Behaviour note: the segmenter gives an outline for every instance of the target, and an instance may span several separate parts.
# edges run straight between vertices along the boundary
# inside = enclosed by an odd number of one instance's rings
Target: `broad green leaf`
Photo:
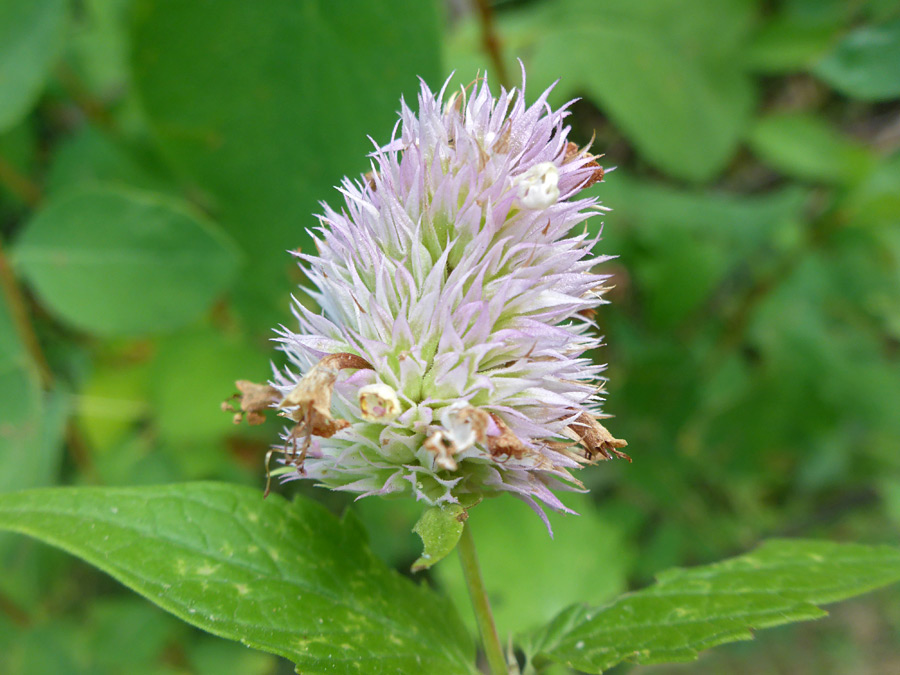
[[[646,159],[673,177],[697,181],[708,180],[724,168],[736,150],[745,124],[749,121],[754,99],[751,81],[742,70],[739,51],[748,22],[740,3],[696,1],[686,7],[684,2],[664,0],[648,3],[633,3],[622,0],[594,4],[578,1],[568,30],[549,36],[534,53],[535,76],[547,78],[546,63],[557,71],[552,77],[562,76],[577,90],[583,90],[606,112]]]
[[[57,56],[63,41],[67,16],[66,0],[4,0],[0,5],[0,131],[10,128],[25,116],[40,94],[49,70]]]
[[[334,189],[342,176],[368,170],[367,154],[373,148],[367,134],[381,143],[388,142],[402,96],[414,103],[420,75],[433,87],[440,86],[438,12],[435,0],[403,0],[392,2],[308,0],[271,0],[263,4],[238,0],[138,0],[133,35],[133,69],[136,86],[157,136],[171,162],[205,193],[212,209],[247,253],[248,273],[236,296],[256,328],[269,327],[273,317],[285,318],[292,284],[288,275],[296,266],[285,250],[312,245],[304,228],[317,226],[318,201],[334,202],[340,197]]]
[[[767,17],[743,54],[744,61],[753,68],[764,72],[785,73],[805,69],[829,50],[845,27],[853,18],[854,8],[843,0],[788,0],[773,8],[774,16]]]
[[[170,331],[195,319],[227,288],[237,267],[237,254],[227,235],[180,204],[154,194],[108,187],[95,186],[68,193],[51,201],[28,223],[15,248],[15,260],[21,272],[50,310],[76,327],[98,335],[130,335]]]
[[[426,588],[405,579],[376,559],[364,543],[365,536],[354,519],[340,521],[315,502],[300,498],[291,504],[275,494],[263,501],[260,491],[216,483],[188,483],[144,488],[70,488],[37,490],[0,496],[0,528],[25,533],[81,557],[181,619],[210,632],[293,660],[304,673],[475,673],[473,645],[450,604]]]
[[[752,630],[818,618],[828,614],[816,606],[861,594],[900,580],[900,549],[804,540],[772,540],[748,554],[716,564],[689,569],[672,569],[660,574],[655,586],[623,596],[605,607],[573,606],[561,613],[547,627],[531,635],[525,651],[538,661],[548,659],[588,673],[599,673],[622,662],[645,664],[695,660],[699,651],[727,642],[752,639]]]
[[[564,495],[564,502],[582,515],[550,515],[554,530],[553,539],[541,519],[523,502],[507,497],[486,500],[469,510],[469,520],[485,582],[501,638],[537,626],[575,600],[596,603],[608,600],[624,589],[632,555],[618,527],[592,505],[589,498],[579,495]],[[474,629],[475,623],[466,586],[457,557],[453,556],[434,567],[432,571],[448,591]]]
[[[413,563],[412,568],[414,572],[429,568],[452,552],[455,548],[461,536],[465,523],[464,508],[459,504],[432,507],[424,511],[414,527],[414,532],[421,537],[424,549],[422,555]]]
[[[128,17],[134,0],[81,0],[78,13],[74,18],[76,29],[69,38],[68,47],[71,53],[73,64],[92,91],[107,97],[126,85],[128,78]]]
[[[833,43],[835,35],[840,28],[832,23],[812,23],[807,19],[796,17],[784,17],[770,22],[757,34],[749,45],[744,58],[750,68],[767,73],[787,73],[806,68],[828,50]]]
[[[772,166],[786,174],[803,180],[820,181],[828,183],[848,183],[861,176],[873,165],[873,159],[864,147],[841,135],[820,118],[805,114],[790,113],[772,115],[760,119],[751,131],[750,144],[754,151]]]
[[[815,74],[842,93],[859,99],[876,101],[893,99],[900,95],[900,30],[900,18],[881,25],[863,26],[851,32],[827,55],[812,69]]]
[[[648,161],[672,176],[695,181],[708,180],[723,168],[735,152],[755,99],[751,81],[742,68],[741,47],[753,22],[747,4],[739,1],[692,0],[653,0],[637,3],[626,0],[564,0],[553,3],[536,3],[533,10],[510,12],[508,21],[499,13],[502,36],[508,57],[522,57],[527,67],[529,85],[534,94],[559,79],[552,98],[558,103],[583,94],[600,107]],[[469,50],[478,49],[477,31],[473,30],[465,42]],[[513,61],[508,68],[515,78],[519,70]]]
[[[46,181],[46,188],[49,193],[59,193],[77,186],[100,183],[113,184],[155,192],[174,193],[173,185],[154,164],[153,158],[140,153],[121,140],[115,140],[94,127],[86,126],[75,135],[67,139],[57,147]]]

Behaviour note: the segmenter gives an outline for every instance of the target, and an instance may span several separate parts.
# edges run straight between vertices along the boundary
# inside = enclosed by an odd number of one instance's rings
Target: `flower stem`
[[[504,62],[500,51],[501,45],[496,29],[492,6],[490,0],[476,0],[482,31],[482,46],[488,55],[496,72],[498,80],[503,87],[510,87]]]
[[[466,522],[458,546],[459,555],[463,571],[478,624],[490,670],[492,675],[508,675],[509,671],[505,659],[484,585],[477,557],[470,525]]]

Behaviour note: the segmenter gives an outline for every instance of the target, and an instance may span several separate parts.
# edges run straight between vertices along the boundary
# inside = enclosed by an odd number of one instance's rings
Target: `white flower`
[[[534,210],[545,209],[557,202],[560,196],[560,192],[558,187],[559,173],[555,164],[551,162],[543,162],[532,167],[515,181],[517,186],[519,201],[524,208]]]

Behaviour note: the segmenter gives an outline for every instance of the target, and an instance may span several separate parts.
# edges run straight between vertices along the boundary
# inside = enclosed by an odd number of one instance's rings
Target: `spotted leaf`
[[[358,523],[348,517],[341,521],[315,502],[300,498],[291,503],[274,494],[264,501],[260,491],[215,483],[190,483],[140,488],[53,488],[0,495],[0,528],[25,533],[83,558],[166,610],[204,630],[292,660],[303,673],[474,673],[474,648],[454,609],[445,599],[389,569],[370,552]]]

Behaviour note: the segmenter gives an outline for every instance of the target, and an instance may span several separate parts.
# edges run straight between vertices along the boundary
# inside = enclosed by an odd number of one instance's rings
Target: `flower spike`
[[[625,441],[613,437],[601,423],[602,368],[584,355],[603,341],[595,332],[594,312],[602,303],[609,276],[595,270],[608,258],[591,252],[597,239],[588,235],[586,220],[607,209],[581,191],[605,178],[597,156],[567,140],[566,107],[552,111],[543,92],[531,106],[525,103],[524,85],[493,95],[485,77],[445,97],[447,86],[435,95],[423,82],[416,113],[403,102],[392,140],[371,154],[372,169],[356,180],[344,179],[339,189],[344,201],[338,209],[324,204],[314,235],[316,254],[294,252],[314,288],[309,292],[321,312],[295,304],[296,328],[279,330],[277,340],[293,365],[248,397],[247,415],[257,422],[262,407],[274,408],[296,424],[282,435],[280,476],[316,480],[320,485],[361,495],[407,494],[430,505],[473,503],[482,497],[508,492],[526,501],[546,519],[539,505],[568,512],[551,489],[584,489],[570,471],[597,460],[625,457]]]

